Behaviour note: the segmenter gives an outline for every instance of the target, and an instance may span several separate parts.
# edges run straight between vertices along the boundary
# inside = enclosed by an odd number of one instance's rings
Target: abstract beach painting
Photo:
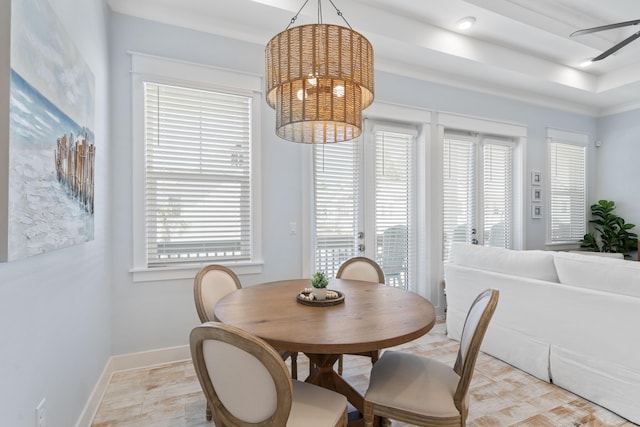
[[[69,36],[77,28],[64,28],[47,0],[13,0],[11,12],[11,54],[9,140],[9,188],[7,260],[10,261],[90,241],[94,239],[94,183],[96,150],[94,139],[95,82],[93,74]]]

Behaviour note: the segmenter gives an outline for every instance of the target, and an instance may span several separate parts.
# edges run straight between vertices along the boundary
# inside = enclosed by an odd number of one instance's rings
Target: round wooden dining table
[[[215,316],[221,322],[233,325],[263,339],[275,348],[290,351],[303,352],[315,366],[306,381],[342,393],[359,413],[349,415],[349,427],[363,425],[361,417],[364,404],[364,398],[332,368],[341,354],[375,351],[409,342],[425,334],[433,328],[436,319],[434,307],[428,300],[415,293],[383,284],[341,279],[331,279],[328,288],[344,293],[344,301],[339,304],[324,306],[310,306],[299,303],[295,297],[304,289],[311,287],[309,279],[270,282],[243,288],[226,295],[215,306]]]

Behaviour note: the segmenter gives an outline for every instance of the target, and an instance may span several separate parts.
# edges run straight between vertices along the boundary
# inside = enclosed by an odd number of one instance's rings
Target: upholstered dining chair
[[[468,413],[468,392],[478,353],[487,328],[498,303],[499,290],[487,289],[476,298],[469,310],[463,327],[458,354],[453,368],[441,362],[422,356],[402,352],[386,351],[372,368],[369,387],[364,398],[364,419],[365,427],[372,427],[375,415],[422,426],[444,427],[465,426]]]
[[[200,320],[203,323],[217,320],[214,314],[214,308],[217,302],[223,297],[231,292],[241,288],[241,282],[235,273],[228,268],[221,265],[213,265],[204,266],[197,274],[194,280],[194,297],[196,309]],[[284,350],[277,350],[283,360],[291,357],[291,375],[295,380],[297,377],[297,352],[291,352]],[[206,419],[210,421],[212,416],[209,406],[207,406]]]
[[[351,280],[357,280],[378,283],[385,283],[385,277],[382,268],[372,259],[365,257],[353,257],[343,262],[340,266],[336,274],[336,278]],[[373,364],[377,361],[379,356],[379,351],[375,351],[360,353],[348,353],[346,354],[370,357]],[[342,376],[343,370],[343,355],[338,360],[338,374]]]
[[[229,293],[241,288],[241,282],[235,273],[228,268],[221,265],[209,265],[202,268],[197,274],[194,281],[194,297],[196,309],[201,323],[215,321],[214,308],[217,302],[223,297]]]
[[[352,280],[358,280],[379,283],[385,283],[385,277],[382,269],[379,264],[370,258],[360,256],[348,259],[341,264],[336,274],[336,278]]]
[[[190,335],[190,345],[192,358],[196,373],[209,405],[214,408],[214,423],[218,426],[249,426],[334,427],[347,425],[347,398],[341,394],[310,384],[291,379],[282,358],[272,347],[262,340],[236,327],[216,322],[207,322],[193,329]]]

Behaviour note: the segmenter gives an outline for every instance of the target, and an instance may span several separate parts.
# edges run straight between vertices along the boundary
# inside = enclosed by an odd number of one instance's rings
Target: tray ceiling
[[[634,0],[441,0],[333,0],[354,29],[367,37],[374,46],[376,69],[576,112],[593,115],[605,115],[640,107],[640,39],[628,45],[613,55],[586,68],[581,68],[580,63],[599,54],[640,29],[639,25],[571,38],[570,34],[576,30],[640,18],[640,1]],[[265,45],[272,36],[283,30],[304,2],[300,0],[108,0],[109,5],[116,12],[230,37]],[[303,10],[295,25],[317,22],[317,3],[311,1]],[[322,1],[324,23],[342,23],[329,2]],[[467,16],[476,17],[476,24],[464,33],[456,28],[456,21]]]

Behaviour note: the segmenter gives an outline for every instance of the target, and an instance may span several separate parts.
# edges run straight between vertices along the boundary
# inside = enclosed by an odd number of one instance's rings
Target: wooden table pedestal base
[[[364,427],[362,415],[364,406],[364,397],[332,369],[334,365],[339,358],[340,354],[317,354],[305,353],[314,367],[305,381],[312,384],[317,385],[344,395],[348,401],[357,411],[349,413],[349,427]],[[378,427],[382,426],[379,416],[374,418],[374,427]]]

